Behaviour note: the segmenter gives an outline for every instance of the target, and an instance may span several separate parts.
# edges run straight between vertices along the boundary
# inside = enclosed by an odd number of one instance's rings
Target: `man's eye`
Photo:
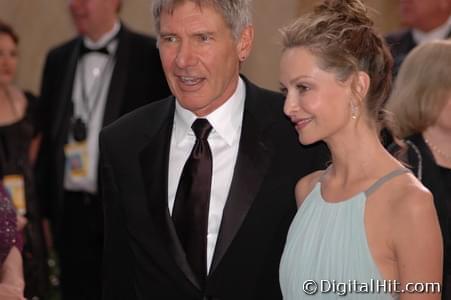
[[[171,43],[177,42],[175,41],[177,40],[175,36],[164,36],[163,39],[163,41]]]
[[[211,36],[206,34],[203,34],[199,35],[199,37],[200,41],[205,42],[207,42],[211,40]]]

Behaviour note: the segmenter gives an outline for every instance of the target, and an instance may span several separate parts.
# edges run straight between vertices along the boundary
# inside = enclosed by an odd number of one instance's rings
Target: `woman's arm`
[[[29,154],[29,160],[32,166],[35,164],[39,150],[40,145],[42,137],[42,134],[39,133],[37,136],[32,139],[30,146],[28,156]]]
[[[437,285],[442,282],[443,252],[442,237],[438,220],[431,193],[419,184],[410,186],[399,200],[396,209],[397,220],[395,220],[394,235],[394,243],[400,279],[400,289],[416,289],[413,284],[417,284],[417,289],[422,288],[428,288],[430,292],[408,292],[400,294],[400,300],[412,300],[416,299],[427,300],[440,300],[440,293],[437,289]]]
[[[0,299],[5,300],[22,300],[23,299],[24,282],[22,268],[22,258],[20,253],[17,247],[12,247],[10,252],[5,261],[1,267],[0,278]]]

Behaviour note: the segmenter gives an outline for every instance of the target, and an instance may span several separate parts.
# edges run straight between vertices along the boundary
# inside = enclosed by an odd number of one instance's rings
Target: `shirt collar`
[[[83,41],[86,46],[87,47],[91,49],[96,49],[101,48],[106,46],[108,49],[110,53],[114,51],[117,45],[117,41],[114,41],[116,36],[118,33],[121,27],[120,21],[116,21],[114,24],[112,29],[101,36],[100,39],[95,42],[85,36],[83,39]]]
[[[442,25],[429,32],[425,32],[415,29],[412,30],[412,34],[415,41],[418,45],[427,42],[432,42],[430,41],[445,39],[450,31],[451,31],[451,15],[446,22]]]
[[[231,145],[239,133],[241,128],[243,116],[245,95],[246,93],[245,85],[242,79],[239,78],[236,90],[233,95],[218,108],[205,117],[209,121],[213,128],[212,133],[217,133],[221,138],[225,140],[228,145]],[[191,126],[197,117],[194,113],[184,108],[176,101],[174,120],[174,130],[173,132],[176,144],[179,145],[187,135],[194,135]]]

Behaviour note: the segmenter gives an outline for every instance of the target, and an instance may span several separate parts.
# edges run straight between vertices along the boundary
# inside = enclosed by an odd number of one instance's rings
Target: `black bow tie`
[[[107,55],[111,54],[109,52],[109,51],[106,46],[99,48],[96,49],[88,48],[82,41],[79,54],[80,58],[86,54],[91,53],[99,53]]]

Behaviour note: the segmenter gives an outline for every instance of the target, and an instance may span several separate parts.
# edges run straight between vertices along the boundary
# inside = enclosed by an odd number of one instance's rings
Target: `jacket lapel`
[[[244,78],[246,83],[246,101],[239,148],[233,177],[228,197],[223,213],[220,230],[210,271],[211,275],[219,264],[246,217],[261,187],[263,181],[271,163],[272,157],[274,153],[274,146],[270,140],[265,137],[265,129],[269,128],[272,122],[270,112],[265,112],[264,105],[264,99],[259,99],[257,89]]]
[[[174,105],[172,101],[171,113],[163,115],[168,116],[165,120],[156,123],[161,123],[158,131],[152,136],[149,142],[140,153],[140,159],[141,173],[143,177],[147,194],[148,208],[157,233],[160,239],[166,247],[166,252],[170,257],[166,258],[175,262],[175,263],[185,276],[194,286],[200,289],[200,285],[198,279],[192,271],[187,260],[182,246],[179,240],[168,209],[168,197],[167,193],[168,189],[168,173],[170,145],[173,123]],[[149,248],[154,248],[150,244]]]
[[[71,116],[73,109],[72,93],[73,89],[73,84],[78,61],[80,45],[83,39],[79,38],[74,41],[74,47],[69,53],[66,72],[65,70],[64,74],[65,74],[62,80],[62,88],[60,89],[59,100],[61,100],[56,102],[57,107],[55,111],[59,112],[56,114],[51,133],[53,140],[55,140],[59,137],[65,139],[70,126]]]
[[[122,104],[124,100],[124,93],[126,80],[128,60],[130,48],[129,37],[127,29],[121,23],[121,28],[118,34],[118,45],[115,57],[115,64],[110,84],[103,120],[103,126],[106,126],[119,117]]]

